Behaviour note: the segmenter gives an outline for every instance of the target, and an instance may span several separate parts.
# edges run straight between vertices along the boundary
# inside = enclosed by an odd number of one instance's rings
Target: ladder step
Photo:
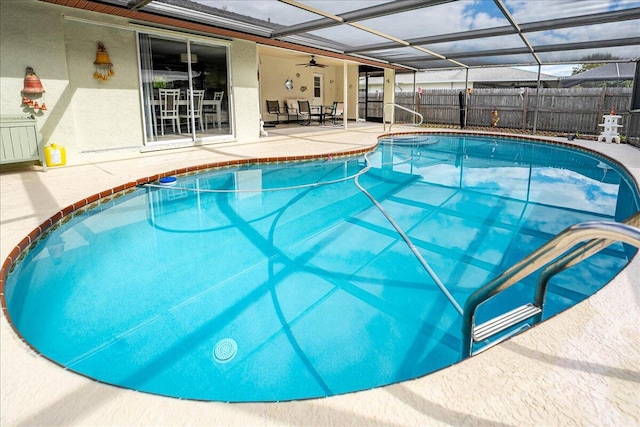
[[[542,310],[538,307],[530,303],[528,303],[474,327],[472,336],[474,341],[477,342],[483,341],[490,337],[503,331],[514,325],[530,318],[542,312]]]

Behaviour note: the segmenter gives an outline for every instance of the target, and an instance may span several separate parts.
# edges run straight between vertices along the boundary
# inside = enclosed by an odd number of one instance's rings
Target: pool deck
[[[3,315],[0,321],[0,425],[5,426],[292,426],[321,426],[554,425],[640,426],[640,256],[636,256],[630,265],[600,292],[569,310],[512,339],[454,366],[419,379],[361,392],[327,398],[293,402],[237,404],[188,401],[151,395],[101,384],[65,370],[36,354],[18,338]],[[85,153],[77,158],[69,157],[69,165],[44,171],[34,165],[0,172],[0,256],[3,262],[22,239],[55,213],[83,198],[140,178],[188,166],[233,159],[329,153],[374,145],[383,125],[350,126],[349,130],[325,128],[269,128],[270,136],[245,143],[229,143],[153,152]],[[579,140],[572,143],[601,152],[624,164],[640,183],[640,149],[631,146]],[[394,126],[393,132],[414,131],[411,127]]]

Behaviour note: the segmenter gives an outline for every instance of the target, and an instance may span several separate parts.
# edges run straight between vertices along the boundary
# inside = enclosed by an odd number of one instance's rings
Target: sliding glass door
[[[232,121],[230,116],[229,101],[228,54],[226,46],[217,46],[196,42],[186,39],[173,39],[140,33],[139,38],[144,126],[147,145],[158,143],[193,141],[232,133]]]

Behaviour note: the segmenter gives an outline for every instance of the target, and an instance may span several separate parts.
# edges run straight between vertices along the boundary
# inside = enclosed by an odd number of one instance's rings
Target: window
[[[313,94],[312,105],[323,105],[323,74],[313,74]]]

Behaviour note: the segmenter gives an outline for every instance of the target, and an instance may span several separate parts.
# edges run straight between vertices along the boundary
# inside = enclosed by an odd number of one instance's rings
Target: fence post
[[[523,102],[523,113],[522,126],[522,130],[526,130],[527,126],[528,105],[529,97],[529,87],[525,88],[525,94]]]

